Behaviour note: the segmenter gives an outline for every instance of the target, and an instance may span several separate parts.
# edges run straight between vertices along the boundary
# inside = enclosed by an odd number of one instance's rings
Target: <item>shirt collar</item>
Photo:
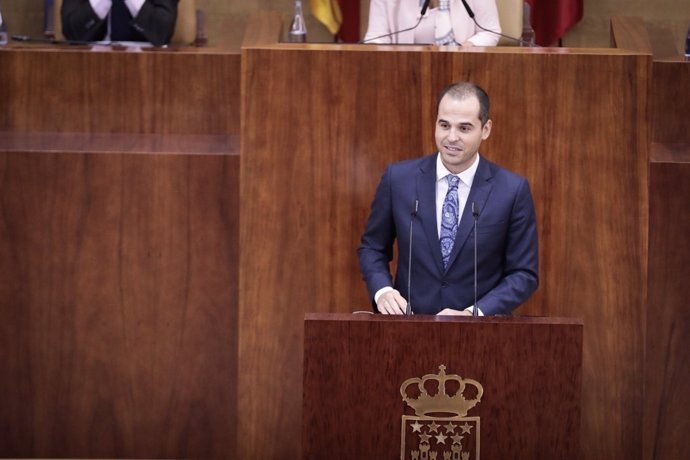
[[[471,188],[475,174],[476,174],[478,167],[480,155],[478,153],[475,160],[469,168],[462,172],[458,174],[454,174],[460,178],[460,180],[470,188]],[[437,182],[443,179],[447,176],[452,173],[446,168],[441,159],[441,155],[439,152],[437,156],[436,167],[436,172]]]

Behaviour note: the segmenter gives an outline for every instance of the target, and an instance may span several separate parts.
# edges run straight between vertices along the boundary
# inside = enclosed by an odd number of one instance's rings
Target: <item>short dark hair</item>
[[[437,113],[439,108],[441,100],[447,95],[449,95],[455,99],[461,100],[471,96],[475,96],[478,99],[480,107],[479,114],[479,118],[483,126],[489,120],[490,104],[490,100],[488,95],[485,90],[478,85],[470,82],[464,81],[453,83],[445,87],[440,93],[437,100]]]

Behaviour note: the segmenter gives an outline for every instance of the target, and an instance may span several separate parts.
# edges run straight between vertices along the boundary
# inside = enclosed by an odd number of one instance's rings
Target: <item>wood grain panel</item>
[[[296,458],[299,454],[297,417],[302,329],[299,319],[304,311],[343,312],[370,306],[357,268],[356,251],[375,187],[387,163],[431,152],[436,93],[446,84],[457,79],[470,79],[482,84],[493,98],[494,130],[484,149],[485,156],[529,178],[537,206],[541,253],[541,288],[520,313],[580,317],[585,321],[583,384],[582,457],[587,459],[640,458],[641,442],[643,336],[647,254],[647,174],[646,95],[651,57],[618,50],[477,50],[462,53],[434,52],[433,47],[294,46],[244,50],[242,161],[242,197],[253,204],[242,207],[240,294],[240,387],[247,392],[240,397],[242,457]]]
[[[28,152],[37,153],[60,152],[105,154],[112,153],[205,155],[214,154],[218,155],[239,154],[239,136],[227,135],[188,135],[166,134],[97,133],[0,132],[0,152]]]
[[[582,354],[582,324],[572,320],[520,318],[444,319],[420,316],[416,318],[308,314],[305,323],[304,396],[304,459],[394,458],[400,449],[401,415],[415,415],[401,400],[399,387],[409,378],[438,373],[440,364],[447,365],[447,373],[479,381],[484,391],[481,401],[468,415],[481,417],[481,458],[579,458],[579,413]]]
[[[653,64],[653,84],[650,88],[650,117],[652,142],[670,144],[675,143],[690,144],[690,134],[688,118],[690,111],[690,97],[688,97],[688,88],[690,88],[690,62],[684,62],[681,57],[674,60],[655,60]]]
[[[611,45],[616,48],[625,49],[635,51],[642,53],[652,53],[653,48],[644,21],[641,17],[619,17],[611,17]]]
[[[41,132],[78,132],[182,134],[239,134],[239,115],[240,57],[238,53],[221,53],[194,49],[184,50],[150,50],[139,52],[56,47],[52,48],[16,48],[0,49],[0,98],[3,102],[3,109],[0,113],[0,131]]]
[[[687,434],[690,424],[687,414],[690,407],[690,396],[687,391],[687,383],[690,379],[690,314],[687,282],[690,278],[690,202],[690,144],[683,149],[676,148],[673,155],[664,152],[663,157],[673,157],[676,161],[652,161],[650,165],[649,299],[647,319],[645,385],[645,459],[677,459],[690,457],[690,447],[687,441]]]
[[[432,55],[430,78],[439,89],[449,80],[468,79],[481,83],[493,98],[493,135],[483,146],[483,153],[490,159],[529,178],[538,215],[541,282],[539,290],[519,312],[552,316],[578,315],[586,320],[583,407],[583,458],[616,458],[621,452],[617,437],[625,437],[627,447],[639,441],[640,427],[635,421],[641,416],[642,341],[646,270],[646,214],[647,136],[641,126],[645,126],[647,57],[611,55],[574,56],[567,54],[493,54],[467,53],[462,60],[448,60],[440,53]],[[599,69],[611,78],[583,83],[580,77],[589,69]],[[607,356],[620,364],[613,366],[599,360],[598,356]],[[628,203],[619,212],[612,208],[613,203]],[[613,124],[608,119],[612,110],[619,114]],[[449,68],[450,79],[436,69]],[[608,325],[618,323],[617,332],[612,334]],[[615,401],[625,401],[621,406],[607,409]],[[501,68],[513,69],[507,79]]]
[[[49,153],[0,153],[0,368],[0,452],[3,457],[144,458],[229,458],[235,453],[237,290],[239,157],[235,155],[168,155]]]
[[[690,134],[688,130],[687,115],[690,111],[690,98],[686,89],[690,84],[690,64],[680,58],[656,59],[653,63],[653,83],[650,87],[650,120],[652,144],[652,159],[650,166],[649,292],[646,327],[644,442],[644,459],[664,459],[687,458],[690,454],[685,434],[690,429],[687,414],[690,409],[690,400],[685,389],[690,378],[689,352],[690,346],[690,317],[688,313],[687,281],[690,277],[690,247],[687,236],[690,232]],[[655,44],[660,41],[654,34]]]
[[[239,403],[244,409],[240,426],[241,458],[296,458],[300,450],[299,423],[302,400],[297,396],[301,384],[302,318],[299,310],[346,311],[353,307],[370,308],[359,276],[355,251],[375,187],[386,163],[396,158],[413,156],[422,149],[417,133],[420,111],[418,95],[401,94],[399,89],[420,78],[417,55],[330,52],[306,53],[300,49],[286,50],[245,50],[244,100],[245,126],[242,135],[242,200],[241,255],[241,270],[240,351],[241,370]]]
[[[283,36],[281,15],[275,11],[258,11],[251,15],[247,24],[242,43],[243,46],[251,46],[272,45],[280,41]]]

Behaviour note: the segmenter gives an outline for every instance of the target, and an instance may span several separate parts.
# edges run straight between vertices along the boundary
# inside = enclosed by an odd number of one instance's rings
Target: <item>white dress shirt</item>
[[[440,153],[438,154],[436,166],[436,202],[437,230],[440,239],[440,234],[443,204],[449,187],[446,177],[452,174],[443,164]],[[456,175],[460,180],[458,187],[458,222],[459,222],[464,210],[475,175],[478,167],[479,159],[479,155],[477,155],[472,165],[466,170]]]

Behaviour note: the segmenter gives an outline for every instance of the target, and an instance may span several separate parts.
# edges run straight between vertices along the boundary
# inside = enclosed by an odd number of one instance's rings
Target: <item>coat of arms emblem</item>
[[[483,386],[473,379],[465,379],[456,374],[446,375],[446,365],[439,365],[439,374],[428,374],[420,378],[410,378],[401,385],[400,392],[405,403],[414,410],[415,415],[402,415],[401,460],[480,460],[480,418],[476,416],[467,416],[468,411],[480,402],[483,392]]]

